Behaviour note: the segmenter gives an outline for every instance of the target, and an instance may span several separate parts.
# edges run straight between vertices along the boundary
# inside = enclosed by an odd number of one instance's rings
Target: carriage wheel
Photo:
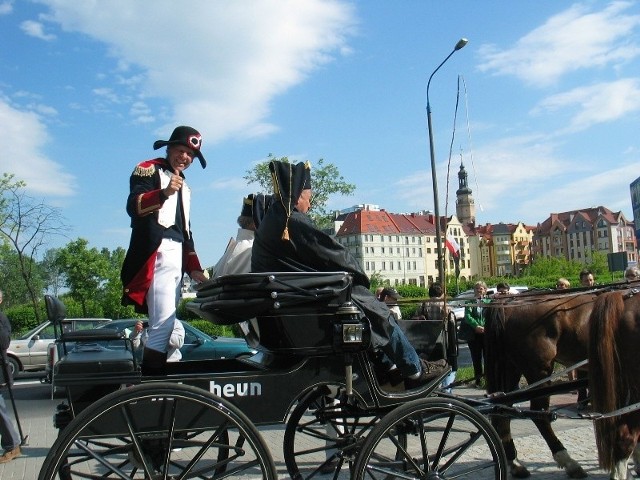
[[[384,417],[368,436],[361,449],[355,465],[353,478],[358,480],[389,479],[487,479],[506,480],[508,475],[506,458],[499,437],[486,418],[471,407],[459,401],[432,397],[410,402],[399,407]],[[397,438],[406,437],[406,443],[403,447]]]
[[[270,454],[260,434],[251,422],[239,409],[228,402],[204,390],[186,385],[156,383],[139,385],[114,392],[99,400],[81,412],[58,436],[44,462],[38,480],[52,480],[58,476],[64,480],[95,478],[144,479],[189,478],[229,478],[246,475],[250,478],[277,480],[276,469]]]
[[[311,479],[330,474],[332,478],[350,478],[350,472],[365,437],[380,419],[383,412],[368,412],[350,403],[345,402],[345,397],[342,391],[335,387],[330,388],[325,385],[311,391],[300,400],[287,421],[284,436],[284,458],[290,477],[295,480]]]

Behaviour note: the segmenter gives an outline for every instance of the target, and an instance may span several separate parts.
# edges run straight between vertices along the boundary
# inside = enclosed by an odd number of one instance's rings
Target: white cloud
[[[63,0],[43,0],[51,9],[46,18],[60,24],[65,31],[81,32],[107,44],[120,67],[132,65],[146,73],[138,88],[149,96],[167,99],[174,104],[173,119],[157,133],[165,134],[176,122],[198,125],[211,146],[222,138],[262,136],[277,130],[277,126],[266,123],[273,98],[301,82],[312,72],[331,60],[333,55],[348,54],[345,37],[353,33],[353,8],[336,0],[260,0],[237,2],[194,2],[190,4],[177,4],[172,0],[137,1],[117,0],[86,2],[71,2]],[[140,78],[136,77],[130,88],[138,83]]]
[[[570,91],[548,97],[541,102],[533,111],[537,112],[543,110],[552,113],[564,109],[578,110],[572,117],[567,131],[580,131],[597,124],[616,120],[632,112],[640,111],[640,79],[622,79],[617,81],[576,88]]]
[[[75,176],[64,172],[62,167],[43,153],[49,136],[46,127],[36,113],[20,111],[0,99],[0,143],[3,147],[3,153],[0,157],[0,172],[14,174],[17,180],[24,180],[30,193],[40,195],[69,196],[75,192]]]
[[[57,37],[54,35],[45,33],[43,24],[42,23],[30,20],[28,20],[21,23],[20,27],[23,32],[30,36],[41,39],[47,41],[52,41]]]
[[[640,25],[640,15],[632,15],[625,12],[638,4],[634,2],[619,1],[611,3],[601,11],[592,12],[586,4],[576,4],[549,19],[545,24],[535,29],[517,41],[513,48],[502,50],[494,45],[485,45],[480,48],[482,63],[478,66],[481,71],[494,73],[500,75],[513,75],[532,85],[549,85],[568,73],[583,69],[599,68],[624,63],[640,55],[640,47],[633,40],[633,33]]]
[[[6,15],[12,13],[13,9],[13,6],[11,1],[5,1],[1,3],[0,4],[0,15]]]

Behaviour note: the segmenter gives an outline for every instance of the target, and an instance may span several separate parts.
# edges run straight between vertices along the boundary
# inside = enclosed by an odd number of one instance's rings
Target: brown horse
[[[640,364],[638,352],[640,345],[640,287],[623,292],[614,292],[603,294],[595,303],[590,321],[589,380],[594,411],[604,413],[619,412],[615,415],[594,420],[594,427],[600,467],[610,471],[610,479],[623,480],[627,479],[627,464],[629,457],[633,454],[636,472],[640,475],[640,448],[638,442],[640,438],[640,387]],[[618,411],[630,405],[630,412]]]
[[[553,292],[534,292],[498,298],[489,304],[486,312],[485,337],[486,354],[485,363],[488,394],[518,390],[521,375],[531,384],[552,376],[555,361],[568,367],[588,358],[588,323],[592,308],[597,295],[593,290],[574,289]],[[580,465],[572,459],[552,429],[550,420],[542,416],[533,420],[559,466],[572,478],[582,478],[588,476]],[[517,458],[517,453],[510,430],[510,418],[505,416],[492,416],[492,423],[502,440],[510,465],[512,476],[523,479],[530,475],[528,470]],[[530,398],[531,410],[548,410],[551,400],[547,397]]]

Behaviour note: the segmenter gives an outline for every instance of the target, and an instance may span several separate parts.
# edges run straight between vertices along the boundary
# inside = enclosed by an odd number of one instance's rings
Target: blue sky
[[[0,0],[0,169],[26,181],[30,195],[60,208],[70,227],[67,239],[52,240],[55,247],[82,236],[94,247],[127,247],[130,233],[125,207],[129,175],[137,162],[156,156],[151,146],[156,139],[167,139],[175,125],[187,124],[201,130],[208,167],[203,171],[197,162],[185,173],[194,193],[192,223],[198,252],[204,265],[214,265],[234,232],[243,196],[258,189],[242,180],[247,170],[270,154],[314,162],[321,158],[337,166],[344,177],[358,188],[353,196],[331,198],[329,207],[339,209],[362,203],[374,203],[394,213],[433,209],[426,111],[426,79],[463,36],[470,41],[434,75],[429,92],[433,120],[441,214],[455,212],[458,167],[463,160],[476,201],[478,224],[521,221],[534,225],[556,212],[603,205],[632,219],[629,183],[640,175],[640,1],[531,2],[467,1],[385,1],[247,0],[243,1],[101,0]],[[447,175],[458,85],[461,85],[449,182]]]

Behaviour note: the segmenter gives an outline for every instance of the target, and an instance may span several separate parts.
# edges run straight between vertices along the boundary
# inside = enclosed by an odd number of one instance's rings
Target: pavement
[[[60,393],[51,399],[50,387],[35,381],[27,384],[18,383],[13,387],[24,436],[28,434],[28,445],[24,446],[22,456],[6,464],[0,464],[0,480],[33,480],[37,479],[40,468],[58,432],[53,425],[52,419],[55,408],[64,398]],[[575,410],[559,410],[559,418],[553,423],[554,429],[572,457],[579,462],[593,480],[605,480],[609,478],[608,474],[598,468],[596,449],[592,421],[584,419],[572,419],[566,417],[578,415]],[[512,428],[520,460],[527,465],[532,474],[531,478],[540,480],[568,478],[564,471],[557,467],[547,447],[530,420],[512,420]],[[269,447],[277,467],[280,479],[288,478],[282,452],[284,430],[283,426],[273,426],[259,429]],[[455,394],[464,398],[482,398],[484,393],[480,390],[464,387],[454,389]],[[570,393],[552,397],[552,408],[573,403],[576,397]],[[10,408],[8,396],[5,391],[5,398]]]

